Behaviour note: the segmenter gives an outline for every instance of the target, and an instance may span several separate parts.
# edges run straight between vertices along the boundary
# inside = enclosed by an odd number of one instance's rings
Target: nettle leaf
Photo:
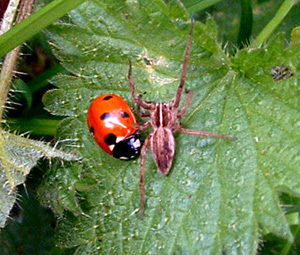
[[[38,160],[42,157],[52,158],[57,157],[66,160],[73,160],[77,158],[73,155],[57,150],[42,142],[31,140],[30,139],[6,132],[0,128],[0,169],[1,173],[0,184],[0,227],[4,226],[10,211],[16,201],[17,192],[16,191],[16,186],[25,182],[26,177],[29,173],[32,167],[36,165]]]
[[[54,164],[41,189],[48,201],[60,216],[58,227],[58,238],[62,247],[78,247],[77,254],[255,254],[262,233],[272,232],[281,237],[292,240],[292,236],[278,196],[282,191],[295,196],[300,196],[299,147],[300,120],[299,107],[299,44],[284,49],[282,36],[277,36],[266,48],[241,50],[231,59],[224,53],[217,39],[217,26],[210,17],[204,25],[196,22],[186,84],[186,88],[194,91],[195,95],[186,116],[182,120],[184,127],[227,134],[237,137],[235,141],[176,134],[177,149],[173,167],[167,178],[158,174],[150,152],[147,153],[145,184],[146,203],[144,219],[138,218],[139,198],[139,160],[121,161],[105,154],[97,145],[89,133],[86,122],[86,112],[93,99],[102,93],[115,93],[121,95],[134,107],[127,79],[129,59],[133,61],[133,76],[138,91],[145,100],[158,101],[172,100],[179,82],[190,19],[181,4],[173,0],[168,6],[161,0],[143,1],[95,1],[88,1],[70,14],[72,24],[60,23],[50,28],[49,35],[53,42],[55,54],[73,75],[59,75],[52,81],[58,88],[48,92],[44,98],[45,107],[53,114],[67,116],[59,125],[58,134],[62,148],[71,148],[83,158],[81,163]],[[146,137],[147,131],[141,134]]]

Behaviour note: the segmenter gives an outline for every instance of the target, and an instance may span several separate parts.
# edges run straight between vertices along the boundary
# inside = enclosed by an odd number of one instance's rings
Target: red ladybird
[[[123,159],[125,160],[133,158],[139,155],[141,146],[140,135],[137,131],[135,115],[129,105],[120,97],[114,94],[106,94],[98,97],[93,101],[89,108],[87,115],[87,120],[89,129],[95,140],[102,149],[109,154],[119,159]]]

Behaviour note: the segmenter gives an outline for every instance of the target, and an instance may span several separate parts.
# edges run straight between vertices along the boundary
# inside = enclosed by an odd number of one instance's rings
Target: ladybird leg
[[[182,118],[185,114],[189,106],[192,99],[194,93],[192,92],[194,91],[189,91],[186,101],[184,105],[180,111],[178,111],[177,118]]]
[[[145,201],[144,196],[144,173],[146,158],[146,153],[150,145],[150,140],[151,142],[152,135],[150,134],[146,139],[142,148],[141,152],[141,156],[140,173],[140,212],[139,214],[141,218],[143,217],[144,209],[144,205]]]
[[[179,132],[187,134],[197,135],[202,136],[209,137],[224,138],[232,140],[236,140],[236,138],[231,136],[222,134],[214,133],[203,131],[194,130],[182,128],[181,125],[178,129]]]
[[[135,88],[135,87],[132,76],[132,64],[130,60],[129,62],[129,67],[128,78],[133,99],[137,105],[146,109],[150,109],[151,107],[151,103],[147,103],[147,102],[142,100],[137,94]]]
[[[174,106],[176,108],[178,108],[181,98],[185,82],[187,70],[188,63],[188,59],[190,54],[190,50],[191,46],[193,29],[194,25],[193,20],[191,23],[190,31],[188,36],[186,49],[184,58],[182,72],[181,76],[180,83],[179,87],[178,87],[175,99]]]

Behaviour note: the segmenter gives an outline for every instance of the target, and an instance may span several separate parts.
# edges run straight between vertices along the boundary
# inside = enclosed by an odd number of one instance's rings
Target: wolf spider
[[[139,123],[137,127],[139,130],[143,130],[151,126],[153,130],[145,140],[141,150],[140,181],[140,214],[142,217],[144,210],[144,177],[146,154],[149,147],[151,147],[154,160],[159,171],[164,175],[168,174],[172,165],[175,152],[175,142],[174,133],[179,132],[187,134],[197,135],[209,137],[224,138],[234,140],[235,138],[227,135],[194,130],[183,128],[179,120],[181,118],[185,115],[193,96],[193,92],[189,90],[187,98],[182,108],[178,109],[181,99],[184,87],[187,72],[188,60],[190,53],[194,23],[191,23],[190,31],[188,36],[181,77],[179,86],[174,100],[167,102],[151,102],[142,100],[140,96],[137,95],[132,76],[132,64],[130,60],[129,67],[128,77],[131,91],[134,102],[138,105],[138,114],[142,117],[148,117],[151,119],[143,123]],[[142,112],[140,108],[144,108],[148,112]]]

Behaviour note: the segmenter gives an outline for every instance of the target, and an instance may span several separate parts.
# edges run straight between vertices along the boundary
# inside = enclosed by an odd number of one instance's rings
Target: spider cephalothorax
[[[178,109],[183,91],[187,71],[187,67],[191,44],[193,28],[194,24],[192,23],[188,37],[186,49],[180,82],[175,98],[175,99],[169,102],[152,102],[144,101],[137,95],[132,76],[132,65],[130,61],[128,77],[131,91],[133,99],[138,107],[138,112],[141,117],[148,117],[151,119],[143,123],[138,124],[138,128],[142,130],[152,126],[153,130],[145,140],[144,144],[141,150],[140,184],[140,215],[143,215],[144,205],[144,173],[146,154],[148,148],[151,147],[154,160],[160,172],[164,175],[168,174],[172,165],[175,152],[175,142],[174,133],[177,132],[196,135],[221,138],[234,139],[236,138],[226,135],[213,133],[188,129],[183,128],[179,121],[185,114],[193,96],[193,92],[189,91],[186,101],[181,109]],[[141,107],[148,112],[140,112]]]

